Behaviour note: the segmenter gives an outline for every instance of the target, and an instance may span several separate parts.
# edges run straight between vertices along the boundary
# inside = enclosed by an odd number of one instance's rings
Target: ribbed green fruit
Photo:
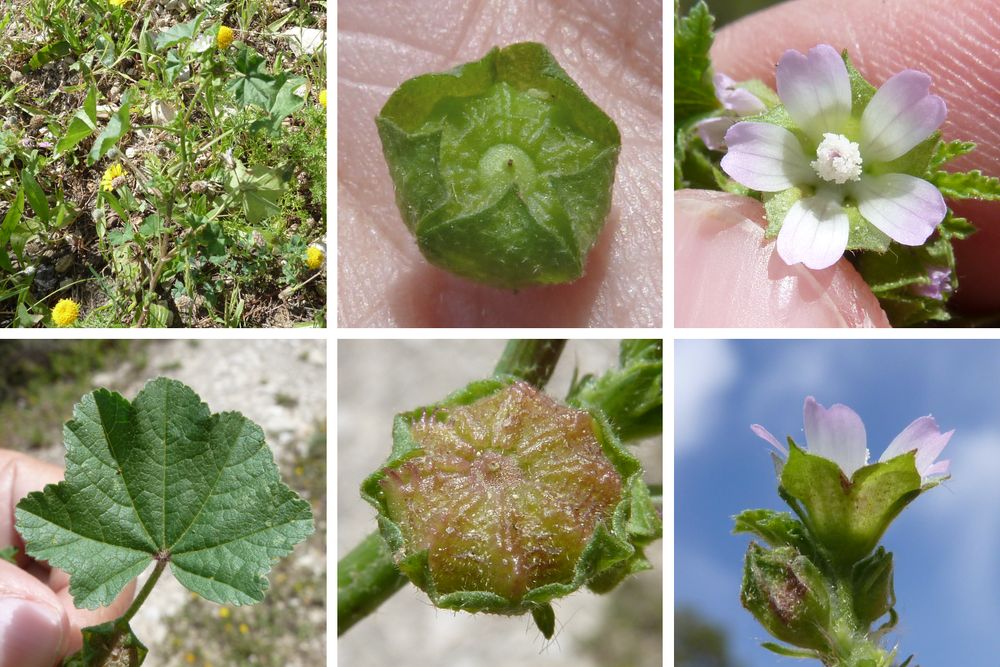
[[[584,94],[541,43],[521,43],[488,52],[485,57],[447,72],[421,75],[404,82],[390,97],[375,120],[395,189],[398,208],[425,257],[432,263],[467,278],[495,286],[511,288],[569,282],[582,276],[586,256],[595,242],[610,208],[614,174],[621,142],[617,125]]]
[[[507,614],[532,612],[546,636],[551,634],[553,619],[549,601],[587,585],[598,591],[608,590],[627,574],[649,567],[639,547],[659,535],[660,524],[643,483],[639,463],[623,449],[601,415],[565,407],[524,382],[503,378],[474,383],[441,403],[396,417],[393,454],[383,467],[364,482],[362,495],[378,509],[380,527],[400,570],[428,594],[438,607]]]

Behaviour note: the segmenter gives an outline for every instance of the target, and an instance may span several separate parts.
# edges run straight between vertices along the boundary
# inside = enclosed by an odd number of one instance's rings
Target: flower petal
[[[947,209],[940,191],[927,181],[905,174],[886,174],[878,176],[863,175],[860,181],[850,186],[850,191],[857,201],[860,212],[865,219],[899,243],[911,246],[921,246],[944,218]]]
[[[796,137],[786,129],[769,123],[739,122],[732,126],[725,135],[725,142],[729,152],[722,158],[721,166],[728,175],[746,187],[765,192],[775,192],[787,189],[797,184],[812,183],[816,177]]]
[[[717,151],[722,151],[726,150],[725,137],[727,130],[736,122],[732,117],[726,116],[704,119],[695,124],[695,128],[703,142],[709,149]]]
[[[868,455],[865,428],[859,416],[847,406],[840,404],[833,404],[828,410],[818,403],[811,396],[806,398],[804,408],[804,423],[809,452],[837,463],[848,479],[852,477],[855,471],[867,464]]]
[[[787,457],[788,453],[788,449],[784,446],[764,427],[758,424],[752,424],[750,428],[754,434],[763,439],[769,443],[782,454]]]
[[[922,479],[925,481],[931,478],[942,476],[946,476],[949,474],[950,464],[950,460],[944,460],[934,464],[926,469],[922,475]]]
[[[847,247],[849,235],[849,221],[847,215],[839,201],[818,192],[815,196],[800,200],[793,205],[786,215],[776,241],[776,248],[779,255],[786,264],[793,265],[800,262],[810,269],[818,270],[826,268],[836,263],[843,255]]]
[[[936,422],[931,416],[924,416],[915,420],[902,431],[890,444],[882,455],[879,460],[886,461],[910,451],[916,450],[916,467],[922,478],[928,476],[928,470],[932,468],[935,461],[954,433],[954,430],[942,434]]]
[[[724,74],[716,73],[713,78],[716,96],[722,104],[724,108],[740,116],[745,116],[760,113],[766,110],[764,103],[757,97],[747,90],[737,87],[737,82]]]
[[[861,124],[861,152],[866,161],[886,162],[902,156],[936,130],[944,120],[947,112],[945,102],[938,96],[929,94],[931,79],[927,74],[913,70],[905,70],[890,78],[880,87],[863,112]]]
[[[785,51],[778,64],[776,74],[778,96],[797,125],[818,142],[824,132],[840,132],[851,111],[851,92],[849,75],[842,58],[833,47],[823,44],[810,49],[806,55],[794,50]]]

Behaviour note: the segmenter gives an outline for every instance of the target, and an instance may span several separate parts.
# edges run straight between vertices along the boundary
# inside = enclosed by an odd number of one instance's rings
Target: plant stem
[[[494,370],[494,375],[512,375],[532,384],[540,389],[544,387],[553,372],[566,343],[565,339],[526,339],[522,340],[512,340],[508,342]]]
[[[127,625],[137,612],[149,595],[160,577],[168,562],[165,558],[162,560],[158,560],[154,569],[147,581],[125,613],[116,622],[121,625]]]
[[[338,562],[338,635],[342,634],[373,611],[409,581],[396,569],[390,550],[378,531],[370,534]],[[551,376],[565,346],[566,340],[540,339],[536,340],[510,340],[494,370],[494,374],[513,375],[542,389]]]
[[[395,567],[389,548],[377,531],[370,534],[338,563],[338,635],[342,634],[357,622],[376,609],[383,602],[405,585],[408,581]]]

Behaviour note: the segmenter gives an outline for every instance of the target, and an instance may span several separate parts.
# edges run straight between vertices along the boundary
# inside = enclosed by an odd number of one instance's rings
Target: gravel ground
[[[424,593],[409,585],[338,640],[338,664],[362,667],[395,664],[508,667],[528,665],[550,667],[658,667],[662,662],[662,542],[654,543],[647,552],[656,569],[638,575],[626,595],[647,596],[653,616],[645,631],[615,623],[617,591],[603,597],[582,591],[556,602],[557,634],[550,643],[541,636],[528,616],[508,617],[449,612],[433,609]],[[384,461],[391,447],[391,426],[393,414],[438,400],[469,382],[489,375],[503,348],[504,341],[340,341],[338,348],[338,558],[351,549],[363,537],[375,528],[374,510],[359,498],[358,488],[362,479]],[[600,372],[617,363],[617,341],[573,341],[568,345],[547,390],[555,396],[565,396],[575,366],[583,372]],[[639,444],[635,452],[645,464],[649,483],[662,483],[662,443],[659,438]],[[629,636],[630,656],[598,657],[594,645],[595,637],[605,644],[607,636]]]

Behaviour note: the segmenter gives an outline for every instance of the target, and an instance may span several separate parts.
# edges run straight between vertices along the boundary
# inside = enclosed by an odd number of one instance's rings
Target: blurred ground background
[[[434,609],[423,592],[409,585],[338,639],[338,664],[353,667],[373,667],[392,664],[445,665],[452,667],[599,667],[660,667],[662,663],[662,541],[657,541],[646,551],[655,568],[637,575],[608,595],[598,596],[583,590],[555,602],[556,634],[550,643],[541,636],[529,616],[509,617],[458,613]],[[371,341],[339,341],[338,356],[338,556],[343,555],[376,527],[374,510],[359,497],[360,482],[386,459],[391,449],[391,427],[394,414],[440,400],[469,382],[489,376],[504,346],[504,341]],[[574,371],[599,373],[617,364],[618,341],[570,341],[546,390],[553,396],[564,398]],[[658,437],[641,443],[632,450],[644,463],[649,484],[662,484],[662,439]]]
[[[263,428],[285,482],[311,503],[318,530],[271,571],[269,592],[263,603],[247,607],[223,607],[191,594],[173,579],[168,569],[132,623],[136,635],[150,648],[147,667],[259,665],[266,667],[311,667],[325,664],[326,513],[326,342],[289,340],[61,341],[0,341],[0,446],[27,452],[41,459],[63,464],[62,424],[71,417],[73,405],[86,393],[101,385],[132,399],[147,380],[164,374],[192,387],[213,412],[238,410]]]

